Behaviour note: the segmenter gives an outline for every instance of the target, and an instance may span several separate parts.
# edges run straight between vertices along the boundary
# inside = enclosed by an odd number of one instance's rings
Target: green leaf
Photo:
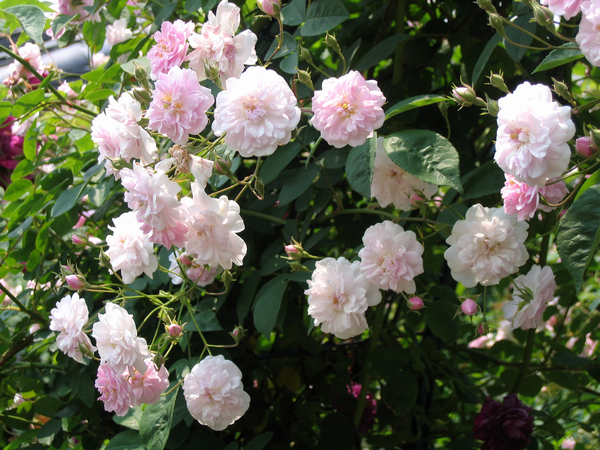
[[[288,26],[296,26],[301,24],[305,21],[306,13],[306,0],[294,0],[289,4],[282,8],[281,12],[283,19],[283,23]]]
[[[274,432],[270,431],[261,434],[257,436],[244,447],[244,450],[263,450],[271,440],[273,436]]]
[[[430,302],[426,311],[426,323],[434,334],[445,341],[450,342],[455,341],[458,337],[458,322],[453,319],[458,306],[446,300],[435,300],[437,301]]]
[[[365,143],[352,149],[349,154],[346,164],[346,175],[349,183],[353,190],[367,198],[371,198],[371,189],[373,173],[373,169],[377,147],[377,136],[367,139]]]
[[[128,0],[111,0],[108,5],[107,8],[108,11],[114,18],[119,19],[121,15],[121,12],[127,3]]]
[[[459,162],[459,155],[450,142],[440,135],[432,131],[426,130],[406,130],[390,135],[384,142],[384,148],[393,162],[414,176],[426,182],[436,185],[448,186],[462,193],[463,189],[460,179]]]
[[[130,408],[128,412],[125,416],[121,416],[113,415],[113,421],[118,424],[125,427],[129,428],[133,430],[139,430],[139,425],[143,412],[141,407],[134,408]]]
[[[5,192],[4,199],[6,201],[14,201],[20,199],[22,196],[31,194],[33,191],[33,184],[30,180],[26,179],[19,179],[19,180],[12,182],[8,187]]]
[[[553,361],[554,364],[566,366],[571,367],[576,367],[587,366],[591,364],[591,360],[587,358],[581,357],[569,351],[563,351],[559,352],[554,356]]]
[[[577,193],[575,197],[575,201],[576,200],[586,191],[592,186],[599,184],[600,184],[600,170],[599,170],[595,172],[590,176],[586,180]]]
[[[533,36],[512,26],[505,25],[506,37],[511,41],[524,46],[529,46],[533,40]],[[535,35],[537,24],[534,20],[532,23],[533,15],[532,11],[527,14],[520,16],[513,21],[514,24]],[[505,40],[505,47],[507,52],[512,59],[517,62],[521,60],[527,51],[526,48],[516,46]]]
[[[386,120],[397,115],[410,110],[429,105],[450,100],[449,98],[435,95],[431,94],[425,95],[420,95],[409,98],[397,103],[388,109],[386,113]]]
[[[559,48],[552,51],[533,72],[534,73],[543,71],[583,58],[584,56],[576,43],[566,43]]]
[[[298,52],[293,52],[282,59],[279,65],[281,70],[289,74],[293,75],[297,73],[298,61]]]
[[[33,164],[28,160],[26,159],[19,162],[19,163],[14,170],[10,177],[13,182],[23,178],[33,172],[34,168]]]
[[[55,36],[69,23],[75,19],[75,15],[72,16],[68,15],[63,15],[61,14],[52,19],[51,24],[51,28],[54,35]]]
[[[30,111],[37,107],[44,100],[45,96],[43,90],[35,90],[28,93],[15,102],[12,111],[12,115],[18,118],[25,113]]]
[[[27,262],[26,265],[27,270],[31,272],[32,271],[39,265],[41,261],[41,257],[40,253],[36,250],[33,250],[30,254]]]
[[[585,270],[594,255],[600,239],[600,205],[598,201],[600,194],[600,185],[594,185],[584,192],[571,206],[560,220],[557,238],[557,247],[560,257],[575,281],[576,292],[579,292]]]
[[[290,54],[296,51],[297,47],[297,43],[295,39],[292,35],[287,32],[283,32],[283,42],[281,47],[277,54],[275,55],[274,59],[281,58]],[[274,52],[277,47],[278,43],[277,37],[275,38],[266,54],[265,60],[268,60]]]
[[[0,124],[3,124],[7,117],[11,114],[12,108],[13,107],[12,103],[3,101],[4,102],[0,102]]]
[[[147,73],[151,73],[151,65],[150,60],[145,56],[133,59],[121,65],[122,69],[126,72],[132,75],[135,75],[135,70],[139,67],[143,68]],[[113,94],[114,96],[114,91]]]
[[[537,396],[543,386],[543,382],[542,378],[538,375],[534,374],[526,378],[521,385],[519,389],[519,394],[531,397]]]
[[[100,100],[104,100],[116,94],[113,90],[109,89],[92,90],[88,92],[87,88],[82,98],[87,100],[91,102],[95,102]]]
[[[490,40],[486,45],[483,51],[477,61],[473,71],[472,80],[472,85],[477,86],[480,77],[493,51],[503,39],[500,34],[496,33]]]
[[[504,173],[494,161],[488,161],[488,162],[468,173],[464,178],[464,192],[463,199],[469,199],[478,198],[490,194],[499,193],[504,185],[505,181]]]
[[[13,6],[5,9],[5,11],[17,17],[25,32],[39,45],[43,45],[42,33],[44,29],[46,21],[43,10],[40,7],[32,5],[22,5],[18,6]]]
[[[131,430],[127,430],[120,433],[114,437],[110,441],[105,448],[105,450],[145,450],[146,448],[140,436],[136,431]]]
[[[34,409],[35,413],[48,417],[54,417],[57,411],[61,408],[63,404],[60,400],[55,397],[47,396],[39,398],[35,401],[34,405]]]
[[[310,5],[307,11],[304,25],[300,29],[301,36],[313,36],[321,34],[333,28],[343,22],[349,17],[349,13],[340,0],[315,0]]]
[[[275,180],[280,173],[301,151],[301,146],[297,142],[293,142],[278,148],[273,154],[267,157],[260,169],[260,175],[265,185]]]
[[[166,443],[170,433],[171,425],[175,403],[179,387],[175,387],[167,396],[161,397],[161,399],[156,405],[148,405],[143,412],[140,424],[139,434],[142,440],[146,445],[148,450],[162,450]]]
[[[99,52],[103,45],[105,39],[105,35],[106,27],[103,22],[101,23],[97,23],[90,21],[86,21],[83,25],[82,30],[85,41],[92,51],[93,54]]]
[[[51,213],[52,219],[68,211],[74,207],[80,197],[80,195],[83,190],[85,186],[81,185],[66,190],[61,193],[53,207]]]
[[[25,5],[29,5],[36,6],[46,12],[56,12],[46,4],[38,0],[4,0],[0,2],[0,10],[4,10],[10,7]]]
[[[8,238],[11,239],[15,238],[23,234],[31,225],[33,221],[33,218],[34,217],[30,216],[25,219],[23,223],[13,230],[8,234]]]
[[[246,278],[245,278],[241,288],[241,293],[237,305],[237,315],[239,323],[243,323],[245,318],[250,311],[261,277],[260,273],[255,272]]]
[[[574,391],[579,391],[577,383],[571,374],[567,372],[559,371],[544,371],[544,377],[549,380],[561,386]]]
[[[279,205],[283,205],[287,204],[298,197],[309,188],[320,173],[320,169],[319,165],[315,163],[311,163],[306,169],[303,167],[297,169],[285,182],[282,188],[279,199]]]
[[[389,57],[396,49],[397,45],[410,37],[410,35],[404,34],[398,34],[387,38],[366,53],[358,62],[355,67],[355,70],[362,72],[376,65],[381,61]]]
[[[384,403],[397,415],[403,415],[409,412],[414,405],[419,391],[418,382],[415,376],[410,372],[402,372],[389,378],[386,385],[383,390],[382,395]]]
[[[51,222],[46,222],[42,227],[39,232],[36,238],[35,244],[38,251],[43,254],[46,250],[48,245],[48,241],[49,231],[51,224]]]
[[[80,373],[79,375],[75,377],[75,390],[78,396],[85,405],[91,408],[97,396],[96,391],[94,387],[94,383],[88,375],[84,373]]]
[[[254,308],[253,317],[255,326],[258,331],[268,338],[275,325],[281,305],[282,299],[286,289],[288,281],[285,275],[279,275],[265,284],[259,291],[256,297]]]

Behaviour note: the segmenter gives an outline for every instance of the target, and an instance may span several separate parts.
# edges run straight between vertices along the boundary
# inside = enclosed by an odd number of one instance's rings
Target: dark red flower
[[[13,117],[9,116],[0,127],[0,166],[7,170],[0,170],[0,185],[6,187],[10,182],[10,174],[17,165],[19,161],[14,158],[16,158],[23,154],[23,146],[24,140],[22,136],[13,135],[12,130],[12,124],[17,120]]]
[[[475,419],[473,432],[475,438],[485,441],[480,450],[523,450],[531,440],[531,435],[533,428],[534,417],[528,413],[533,409],[526,406],[518,399],[516,394],[511,394],[506,396],[501,404],[489,398],[485,402],[480,413]]]

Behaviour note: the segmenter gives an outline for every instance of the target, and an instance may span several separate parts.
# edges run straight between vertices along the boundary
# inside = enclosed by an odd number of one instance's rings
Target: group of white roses
[[[245,228],[238,204],[223,195],[217,199],[204,192],[215,162],[188,153],[200,139],[189,137],[201,133],[208,124],[207,111],[215,102],[211,92],[198,82],[209,77],[226,87],[217,95],[211,131],[242,157],[267,156],[289,140],[302,115],[293,92],[278,73],[256,65],[245,70],[243,66],[256,63],[255,36],[249,30],[235,36],[239,23],[239,8],[223,0],[197,35],[191,23],[165,21],[154,37],[157,43],[148,54],[155,86],[147,112],[127,91],[117,100],[111,97],[108,107],[93,121],[92,136],[109,173],[120,179],[126,191],[124,198],[131,210],[114,220],[113,234],[106,237],[111,266],[128,285],[144,272],[151,278],[158,266],[153,243],[177,247],[170,269],[175,284],[187,279],[205,287],[223,270],[242,263],[247,246],[237,234]],[[499,101],[498,128],[495,159],[508,178],[503,194],[508,208],[491,208],[475,205],[453,227],[445,257],[455,280],[467,287],[494,285],[515,272],[526,262],[527,221],[540,206],[540,193],[551,204],[560,202],[567,191],[563,181],[555,181],[567,170],[571,152],[568,142],[575,134],[569,108],[553,102],[549,87],[525,83]],[[422,247],[414,233],[386,220],[366,230],[358,261],[328,258],[318,261],[307,290],[309,313],[322,330],[345,340],[367,330],[366,308],[381,302],[381,289],[412,294],[417,290],[414,278],[423,272]],[[146,341],[137,335],[135,323],[124,308],[108,302],[92,329],[95,348],[84,330],[89,318],[86,302],[76,294],[63,298],[52,311],[50,328],[58,333],[58,348],[79,362],[97,350],[101,359],[96,383],[106,410],[122,415],[141,403],[156,403],[169,384],[165,366],[155,367]],[[358,72],[353,71],[341,77],[326,79],[312,99],[312,124],[331,146],[360,145],[384,123],[384,98],[375,81],[366,81]],[[221,356],[207,356],[184,377],[183,388],[190,414],[203,424],[220,431],[243,415],[251,398],[243,390],[239,368]],[[383,149],[383,139],[379,137],[371,191],[382,207],[392,204],[400,210],[413,209],[417,200],[430,200],[438,188],[417,179],[393,163]],[[536,328],[542,323],[542,314],[557,288],[551,268],[534,265],[528,274],[514,279],[514,294],[503,310],[514,328]],[[145,116],[149,128],[174,141],[169,158],[158,161],[156,140],[139,123]],[[191,197],[178,198],[182,189],[173,177],[189,173]],[[112,163],[122,158],[133,167],[118,170]],[[187,60],[190,68],[179,67]],[[517,213],[527,207],[528,214]]]

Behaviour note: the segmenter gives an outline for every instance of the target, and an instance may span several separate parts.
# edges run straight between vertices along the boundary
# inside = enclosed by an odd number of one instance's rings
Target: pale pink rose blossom
[[[114,411],[119,416],[125,416],[129,410],[130,406],[130,391],[127,382],[121,373],[119,373],[107,364],[100,364],[97,374],[97,378],[95,382],[95,386],[101,395],[98,399],[103,402],[105,411],[110,412]]]
[[[158,371],[155,364],[150,360],[146,360],[147,371],[143,374],[136,370],[125,371],[124,375],[130,388],[130,406],[134,407],[138,406],[142,403],[147,404],[155,404],[159,402],[162,394],[169,385],[169,373],[163,364]]]
[[[561,449],[566,450],[573,450],[575,449],[576,443],[575,439],[572,437],[566,437],[561,444]]]
[[[354,147],[364,144],[373,131],[381,127],[386,119],[382,107],[386,100],[378,86],[376,80],[365,80],[359,72],[351,71],[340,78],[329,78],[323,81],[321,90],[315,92],[312,101],[312,110],[314,115],[310,122],[313,127],[320,131],[322,136],[329,144],[339,148],[348,145]]]
[[[83,330],[89,319],[89,314],[87,306],[84,299],[80,298],[77,292],[62,298],[50,312],[50,317],[51,321],[49,327],[53,331],[59,332],[56,340],[59,349],[70,357],[81,363],[84,359],[81,349],[85,349],[87,353],[93,353],[96,349],[92,344],[90,338]]]
[[[208,118],[206,112],[215,101],[209,89],[200,85],[194,72],[189,69],[181,69],[177,67],[172,67],[167,74],[161,73],[155,84],[155,89],[152,93],[153,99],[147,113],[150,129],[156,130],[170,138],[174,143],[182,145],[187,143],[190,134],[199,134],[208,125]]]
[[[127,212],[118,217],[113,219],[114,227],[109,225],[108,228],[113,231],[113,235],[107,236],[106,241],[109,247],[105,254],[110,258],[111,267],[115,271],[121,271],[121,276],[125,284],[131,284],[140,275],[144,273],[151,278],[158,267],[158,261],[154,253],[153,245],[148,236],[141,229],[141,225],[137,220],[135,212]]]
[[[581,51],[589,62],[596,67],[600,66],[600,31],[597,30],[600,26],[600,0],[586,0],[581,5],[582,16],[578,32],[575,38],[580,47]]]
[[[72,23],[81,23],[87,21],[98,22],[101,20],[99,10],[92,14],[90,14],[84,7],[94,7],[94,0],[58,0],[58,12],[62,15],[72,16],[79,15],[79,19],[73,20]]]
[[[466,214],[466,219],[457,221],[452,229],[452,233],[446,241],[451,246],[446,251],[444,255],[451,270],[452,277],[466,287],[473,287],[479,283],[485,286],[498,284],[504,277],[516,272],[528,260],[528,254],[524,243],[527,237],[527,230],[529,226],[526,222],[518,222],[516,215],[507,215],[502,208],[487,208],[478,204],[470,207]]]
[[[379,304],[382,297],[378,288],[369,281],[360,269],[360,262],[351,263],[345,258],[341,257],[337,259],[326,258],[317,262],[311,280],[307,281],[309,288],[305,292],[308,297],[308,313],[312,316],[315,326],[321,325],[321,330],[326,333],[331,333],[341,339],[345,339],[362,334],[368,327],[365,315],[367,308]]]
[[[109,45],[113,46],[117,44],[128,40],[133,37],[132,31],[127,28],[127,21],[124,19],[120,19],[115,21],[112,25],[108,25],[106,29],[106,39]]]
[[[564,180],[558,181],[555,179],[549,179],[547,185],[541,188],[539,192],[546,200],[550,204],[556,205],[562,202],[563,200],[569,192],[569,191]],[[538,209],[548,212],[556,208],[541,204],[540,204]]]
[[[284,79],[275,72],[256,65],[247,69],[239,78],[229,78],[226,83],[226,90],[222,91],[217,95],[215,112],[212,128],[216,136],[221,136],[225,133],[225,142],[229,148],[239,152],[242,157],[263,156],[272,154],[279,145],[288,143],[291,138],[291,133],[296,127],[300,119],[300,110],[297,105],[297,100],[292,91]]]
[[[514,176],[505,173],[505,184],[501,191],[501,193],[504,203],[504,211],[509,215],[517,214],[518,221],[526,221],[534,216],[539,204],[539,188],[536,186],[530,186],[525,183],[516,180]]]
[[[594,144],[590,137],[585,136],[577,139],[576,142],[576,149],[580,154],[586,158],[590,157],[593,154],[599,149]]]
[[[495,159],[504,172],[511,174],[519,181],[524,182],[531,186],[544,187],[546,179],[559,176],[567,169],[571,152],[567,142],[575,135],[575,127],[571,119],[571,107],[561,106],[552,100],[552,93],[547,86],[539,84],[533,85],[525,81],[512,93],[498,100],[499,111],[497,119],[498,125]]]
[[[202,26],[201,34],[192,33],[189,39],[189,44],[194,49],[188,56],[190,68],[195,71],[200,81],[211,77],[211,71],[216,72],[219,76],[221,84],[225,84],[226,80],[232,77],[239,78],[246,65],[256,64],[257,56],[254,48],[258,38],[251,30],[246,30],[236,36],[235,33],[240,25],[240,8],[226,0],[222,0],[218,6],[216,16],[210,11],[207,22]]]
[[[179,67],[186,57],[189,46],[187,40],[194,29],[194,24],[190,22],[185,23],[181,20],[177,20],[173,23],[166,21],[162,23],[160,31],[156,31],[153,37],[157,44],[150,49],[147,56],[151,63],[151,76],[152,80],[157,80],[160,74],[167,74],[172,67]]]
[[[123,308],[113,303],[107,303],[105,307],[105,313],[98,314],[98,321],[93,325],[92,336],[95,338],[102,364],[106,364],[120,374],[133,367],[143,375],[148,368],[144,360],[150,356],[146,340],[137,336],[137,331],[133,316]]]
[[[580,7],[583,0],[540,0],[540,4],[547,6],[551,10],[554,15],[563,16],[567,20],[576,16],[580,11]]]
[[[549,302],[553,300],[556,287],[557,287],[552,269],[548,266],[542,268],[538,265],[534,265],[526,275],[522,275],[516,278],[513,283],[513,299],[507,302],[503,307],[504,314],[506,319],[512,322],[511,329],[519,328],[524,329],[538,328],[543,326],[543,314],[547,307]]]
[[[405,231],[401,226],[388,220],[381,223],[373,225],[366,230],[363,237],[364,248],[360,250],[359,255],[361,259],[360,266],[361,272],[366,276],[368,280],[380,289],[413,294],[417,289],[413,278],[423,272],[423,247],[417,240],[416,234],[411,231]]]
[[[149,235],[150,242],[161,244],[168,248],[173,245],[181,247],[185,244],[185,236],[187,228],[183,222],[183,214],[181,202],[176,198],[181,189],[179,184],[170,180],[166,173],[171,166],[170,160],[166,160],[156,165],[156,170],[144,168],[141,164],[134,164],[132,169],[125,168],[120,171],[122,185],[127,191],[124,196],[129,208],[136,212],[137,221],[142,224],[141,231]]]
[[[371,194],[379,203],[380,207],[385,207],[392,203],[398,210],[407,211],[415,208],[415,204],[413,196],[416,192],[420,192],[426,199],[430,199],[437,191],[437,186],[425,182],[415,177],[398,166],[392,161],[385,151],[383,147],[384,138],[377,138],[377,147],[374,165],[371,189]]]
[[[237,420],[248,410],[250,402],[250,396],[243,390],[242,373],[234,363],[225,359],[221,354],[216,356],[208,356],[194,366],[183,382],[183,390],[189,412],[200,423],[207,426],[216,431],[222,431]]]
[[[18,55],[25,60],[39,73],[42,66],[42,59],[39,46],[33,43],[28,42],[18,48]],[[8,69],[11,73],[13,77],[18,78],[21,76],[28,78],[33,75],[18,61],[14,59],[14,62],[10,64]]]
[[[188,233],[186,237],[186,251],[197,255],[196,263],[202,265],[208,265],[212,267],[221,266],[225,269],[231,269],[233,263],[241,267],[247,248],[246,243],[236,234],[244,230],[244,223],[240,215],[240,207],[236,202],[223,195],[217,199],[209,197],[197,183],[192,183],[192,198],[184,197],[181,201],[186,209]]]

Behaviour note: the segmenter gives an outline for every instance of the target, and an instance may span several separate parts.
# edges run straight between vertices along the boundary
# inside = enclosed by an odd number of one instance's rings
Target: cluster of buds
[[[71,264],[69,261],[67,266],[61,266],[61,272],[62,278],[67,285],[70,289],[78,291],[85,288],[87,284],[86,280],[82,273],[77,268],[73,269]]]
[[[304,250],[301,243],[300,243],[293,238],[291,240],[291,244],[285,245],[284,247],[287,257],[281,257],[284,259],[288,260],[292,271],[304,271],[309,272],[311,271],[301,264],[301,260],[304,258],[315,259],[322,259],[310,254]]]

